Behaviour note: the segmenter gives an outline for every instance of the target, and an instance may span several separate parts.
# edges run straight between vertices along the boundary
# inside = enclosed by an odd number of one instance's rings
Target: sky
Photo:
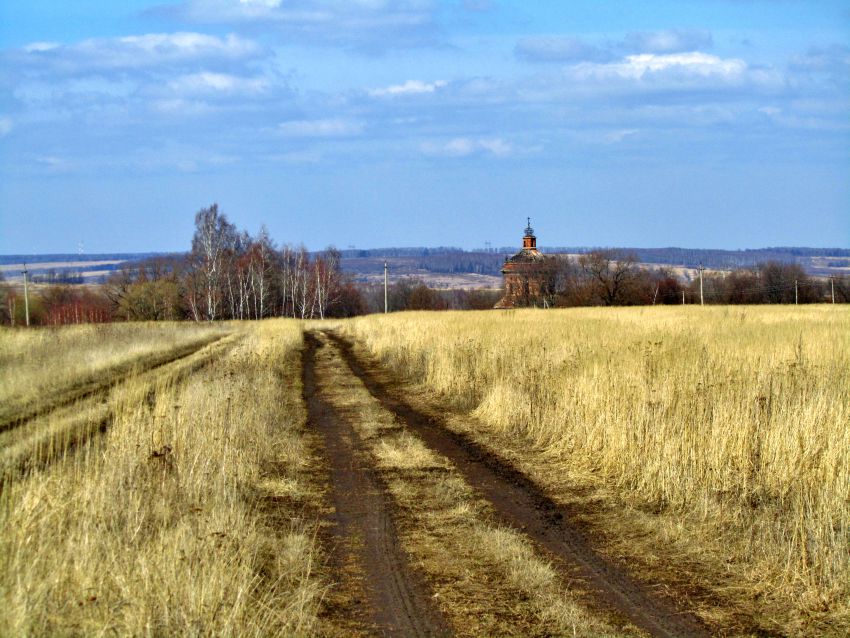
[[[646,0],[638,1],[396,0],[4,0],[0,5],[0,254],[180,251],[189,249],[196,211],[213,203],[240,228],[256,234],[264,223],[277,243],[322,247],[455,246],[471,249],[519,244],[528,215],[543,246],[750,248],[774,246],[850,247],[850,7],[845,0]]]

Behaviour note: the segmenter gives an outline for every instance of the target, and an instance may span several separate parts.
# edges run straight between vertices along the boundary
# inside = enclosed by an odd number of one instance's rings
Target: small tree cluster
[[[665,268],[653,269],[642,267],[634,255],[617,251],[593,251],[575,259],[559,256],[554,258],[558,264],[555,274],[556,305],[565,306],[603,305],[607,306],[700,303],[700,283],[697,277],[684,280]],[[841,303],[848,301],[849,278],[837,278],[833,282],[808,276],[800,265],[793,263],[768,262],[755,268],[735,270],[727,273],[703,273],[702,298],[706,303],[734,304],[795,303],[809,303],[831,301],[832,285],[835,291],[835,301]]]
[[[362,303],[354,286],[342,272],[340,253],[333,247],[313,256],[303,246],[277,248],[266,229],[262,228],[256,237],[240,230],[214,204],[197,212],[190,254],[183,260],[153,260],[133,270],[124,269],[109,280],[107,290],[118,317],[130,320],[176,320],[186,318],[202,321],[260,319],[273,316],[285,316],[305,319],[362,314]]]
[[[735,304],[783,304],[828,302],[832,300],[832,292],[834,288],[836,302],[843,303],[850,301],[850,277],[839,277],[832,281],[810,277],[799,264],[770,261],[751,269],[741,269],[726,273],[715,273],[703,275],[703,297],[706,303]],[[699,279],[693,279],[687,288],[688,298],[699,299]]]

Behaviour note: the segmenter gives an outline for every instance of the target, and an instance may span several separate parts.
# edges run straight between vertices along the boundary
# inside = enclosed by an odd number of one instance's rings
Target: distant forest
[[[615,251],[635,256],[640,263],[697,268],[701,265],[710,270],[731,270],[753,268],[767,262],[792,263],[799,264],[809,275],[835,275],[834,269],[850,269],[850,249],[833,248],[785,247],[736,250],[677,248],[541,247],[542,252],[549,254],[585,254],[597,251]],[[517,247],[504,247],[485,250],[466,250],[454,247],[392,247],[388,248],[338,250],[342,270],[354,276],[376,274],[383,271],[383,260],[390,259],[396,268],[412,273],[418,271],[449,274],[469,273],[499,276],[505,257],[516,252]],[[187,253],[150,252],[145,253],[53,254],[15,255],[0,255],[0,265],[75,262],[79,264],[69,268],[31,269],[32,274],[46,283],[78,283],[80,275],[94,271],[118,271],[126,267],[135,268],[152,260],[179,261],[186,258]],[[117,261],[122,263],[87,265],[83,262]],[[313,256],[320,255],[322,251],[308,253]]]
[[[850,268],[850,249],[832,248],[785,247],[737,250],[669,248],[551,247],[541,247],[542,252],[549,254],[585,254],[597,251],[615,251],[635,256],[641,263],[697,268],[701,265],[711,270],[731,270],[756,267],[765,262],[794,263],[801,265],[807,273],[815,275],[829,275],[829,269],[840,268]],[[496,249],[471,251],[450,247],[418,248],[391,248],[360,250],[352,249],[341,251],[344,269],[355,274],[377,272],[385,258],[393,258],[396,264],[405,263],[411,268],[436,273],[471,273],[491,275],[499,275],[506,256],[515,253],[518,247],[503,247]]]

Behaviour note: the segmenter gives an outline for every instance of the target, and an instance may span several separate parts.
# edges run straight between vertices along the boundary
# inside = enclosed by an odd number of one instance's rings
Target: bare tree
[[[268,314],[267,304],[271,287],[271,277],[274,266],[274,260],[275,250],[273,241],[268,232],[267,228],[263,225],[260,229],[259,235],[252,245],[251,253],[252,259],[252,288],[254,292],[255,304],[255,318],[264,318]]]
[[[293,304],[295,309],[294,316],[298,316],[302,319],[308,318],[311,312],[312,301],[311,278],[308,271],[310,262],[310,257],[305,247],[301,245],[295,254],[294,263],[294,267],[292,275]]]
[[[315,290],[316,306],[320,319],[324,319],[330,306],[336,301],[340,293],[341,273],[341,254],[335,247],[331,246],[314,260],[313,269],[315,273]]]
[[[588,283],[595,299],[603,305],[622,305],[629,302],[630,287],[636,278],[637,266],[638,261],[635,255],[606,250],[607,251],[593,251],[579,257],[579,263],[584,275],[589,279]]]
[[[229,275],[226,271],[228,252],[235,248],[236,240],[236,232],[234,226],[229,223],[224,215],[219,212],[217,203],[208,208],[202,209],[195,215],[195,224],[196,228],[192,243],[191,260],[192,270],[196,276],[189,280],[200,289],[190,291],[190,306],[196,319],[204,318],[209,321],[219,318],[224,297],[224,284],[231,284]]]

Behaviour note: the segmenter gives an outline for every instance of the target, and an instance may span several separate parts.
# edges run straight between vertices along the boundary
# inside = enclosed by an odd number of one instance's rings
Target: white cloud
[[[132,68],[193,62],[211,59],[237,60],[257,56],[263,51],[257,43],[233,34],[221,37],[191,32],[171,33],[157,33],[123,37],[90,39],[69,45],[38,42],[25,46],[16,61],[25,64],[36,65],[40,68],[50,65],[67,70],[86,70]]]
[[[33,159],[37,164],[46,168],[46,170],[52,173],[63,173],[72,169],[73,167],[72,163],[61,157],[49,155],[51,156],[37,156]]]
[[[208,72],[207,71],[181,76],[169,82],[169,87],[177,93],[188,93],[192,94],[203,93],[227,93],[250,94],[260,93],[268,88],[269,84],[268,80],[264,78],[245,78],[229,74]]]
[[[710,31],[683,29],[671,29],[653,32],[640,32],[628,34],[624,41],[625,46],[629,49],[645,53],[670,53],[696,50],[712,46],[713,40]]]
[[[361,134],[364,129],[364,124],[358,121],[342,119],[316,119],[314,120],[292,120],[279,124],[278,131],[285,136],[294,137],[338,137],[355,136]]]
[[[825,47],[812,47],[803,55],[794,55],[790,62],[791,68],[799,71],[816,72],[832,72],[845,75],[850,67],[850,47],[839,45],[833,45]]]
[[[434,93],[437,90],[446,86],[447,82],[442,80],[438,80],[432,83],[428,83],[417,80],[409,80],[404,83],[399,85],[392,85],[387,87],[369,90],[369,95],[376,97],[391,97],[405,95],[410,95]]]
[[[58,48],[62,45],[54,42],[33,42],[23,47],[23,50],[28,53],[33,53],[50,51],[54,49]]]
[[[159,10],[190,22],[231,24],[235,22],[248,22],[276,33],[289,44],[296,40],[306,42],[313,46],[319,45],[375,51],[433,45],[439,38],[435,20],[440,5],[433,0],[285,0],[180,0]]]
[[[515,47],[514,52],[517,57],[527,62],[575,62],[579,61],[598,62],[608,62],[626,53],[642,53],[665,54],[696,51],[712,46],[713,42],[711,32],[702,30],[672,29],[652,32],[630,32],[624,39],[617,41],[605,40],[594,44],[573,36],[555,35],[526,37],[519,40]]]
[[[583,60],[594,61],[604,61],[611,58],[612,54],[606,49],[589,44],[578,38],[567,36],[536,36],[520,39],[514,50],[515,55],[521,59],[531,62],[562,62]]]
[[[1,116],[0,119],[0,137],[4,137],[10,133],[13,127],[13,123],[10,117]]]
[[[192,100],[188,100],[180,98],[168,99],[156,100],[151,103],[151,108],[155,111],[167,115],[203,115],[212,112],[212,107],[204,101]]]
[[[248,6],[258,6],[271,9],[279,7],[281,3],[281,0],[239,0],[240,4]]]
[[[501,156],[509,155],[513,150],[510,144],[499,138],[493,139],[484,139],[478,140],[479,147],[486,151],[488,151],[494,155]]]
[[[706,78],[710,77],[729,80],[741,80],[747,70],[747,64],[742,60],[734,58],[725,59],[714,55],[697,52],[660,55],[648,53],[627,56],[624,60],[607,64],[583,63],[571,67],[573,74],[577,79],[602,80],[617,78],[639,80],[651,75],[660,75],[667,74],[680,77],[685,76]]]
[[[430,155],[453,157],[464,157],[481,153],[502,157],[510,155],[513,151],[512,145],[500,138],[477,138],[459,137],[447,141],[435,142],[431,141],[423,143],[419,149],[424,153]]]
[[[603,141],[607,144],[616,144],[622,142],[627,138],[636,135],[639,131],[636,129],[622,129],[620,130],[610,131],[604,135]]]

